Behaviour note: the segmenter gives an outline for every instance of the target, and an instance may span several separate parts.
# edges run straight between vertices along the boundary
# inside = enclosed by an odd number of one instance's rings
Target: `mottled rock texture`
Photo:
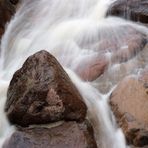
[[[130,20],[143,23],[148,24],[148,1],[146,0],[118,0],[112,4],[109,9],[107,13],[107,15],[112,15],[117,16]]]
[[[93,132],[93,130],[90,124],[86,121],[83,123],[79,124],[75,122],[66,122],[59,126],[51,128],[32,128],[20,129],[20,130],[15,132],[8,141],[4,144],[3,148],[97,148],[96,143],[94,139]]]
[[[148,89],[147,82],[142,81],[141,78],[134,77],[130,76],[132,77],[127,77],[122,81],[121,81],[117,87],[113,92],[110,98],[110,103],[113,111],[117,119],[118,125],[122,128],[127,140],[127,143],[138,147],[147,146],[148,146]]]
[[[86,106],[83,102],[81,96],[67,74],[58,62],[52,55],[45,51],[40,51],[33,55],[28,58],[23,65],[22,68],[17,71],[14,75],[10,83],[7,95],[7,100],[5,110],[9,120],[11,123],[16,124],[23,126],[27,126],[31,124],[43,124],[57,121],[61,120],[65,120],[84,121],[86,114]]]

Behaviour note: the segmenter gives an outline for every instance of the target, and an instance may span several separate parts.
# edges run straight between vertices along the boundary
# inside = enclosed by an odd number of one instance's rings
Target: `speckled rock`
[[[93,134],[93,130],[90,124],[86,121],[83,123],[79,124],[75,122],[66,122],[61,125],[48,129],[50,128],[42,128],[44,127],[36,128],[32,128],[20,129],[20,130],[15,132],[8,141],[4,144],[3,148],[97,148],[97,147]]]
[[[134,77],[130,76],[132,77],[127,77],[122,81],[121,81],[117,87],[113,92],[110,98],[110,103],[113,111],[117,119],[117,121],[120,127],[122,128],[127,140],[127,143],[139,147],[148,146],[148,88],[146,84],[138,78],[136,77]]]
[[[86,106],[83,102],[81,96],[74,85],[71,81],[69,77],[58,62],[52,55],[45,51],[40,51],[33,55],[28,58],[23,65],[22,68],[17,71],[14,75],[10,83],[7,96],[7,100],[5,110],[9,120],[13,124],[17,124],[23,126],[27,126],[31,124],[41,124],[53,122],[61,120],[65,120],[84,121],[86,114]]]

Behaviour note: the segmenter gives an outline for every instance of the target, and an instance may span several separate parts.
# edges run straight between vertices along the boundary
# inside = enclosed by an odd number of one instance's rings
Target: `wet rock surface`
[[[88,121],[84,121],[86,122],[79,124],[75,122],[69,122],[63,123],[63,124],[56,127],[50,128],[41,128],[43,127],[37,128],[31,128],[21,129],[12,134],[11,138],[4,144],[3,148],[97,148],[96,143],[94,139],[93,132],[93,130],[91,126]]]
[[[118,50],[115,52],[114,53],[112,57],[111,58],[111,62],[114,63],[121,63],[126,62],[134,57],[141,51],[142,51],[148,42],[147,37],[141,33],[140,33],[137,31],[133,32],[129,31],[129,35],[122,41],[122,45],[118,46]]]
[[[19,0],[9,0],[11,4],[12,3],[14,5],[18,4],[19,2]]]
[[[148,1],[146,0],[118,0],[112,4],[109,9],[107,13],[107,15],[119,16],[120,17],[130,20],[143,23],[148,24]]]
[[[117,121],[120,127],[122,128],[127,140],[127,143],[132,145],[136,147],[139,147],[148,146],[148,91],[147,82],[145,82],[140,79],[130,76],[132,77],[127,77],[122,81],[121,81],[117,87],[113,92],[110,98],[110,103],[113,111],[117,119]]]
[[[109,61],[103,54],[101,58],[100,54],[98,57],[98,55],[96,56],[97,55],[93,56],[89,58],[83,59],[82,64],[80,61],[80,63],[75,70],[76,72],[80,77],[82,79],[86,81],[92,81],[96,79],[101,75],[103,74],[109,63]]]
[[[128,26],[123,26],[125,25],[118,27],[116,31],[113,28],[112,32],[113,31],[117,32],[119,30],[120,33],[121,31],[121,35],[119,32],[118,36],[116,32],[113,36],[114,37],[104,37],[100,43],[99,44],[98,48],[98,52],[106,54],[106,53],[110,53],[111,55],[111,63],[121,63],[126,62],[134,57],[141,51],[142,51],[148,42],[147,36],[140,32],[134,28],[127,25]]]
[[[87,49],[88,47],[86,46],[90,46],[93,50],[93,46],[94,48],[95,54],[88,56],[87,56],[80,61],[79,62],[74,70],[80,77],[82,79],[86,81],[93,81],[100,77],[101,75],[105,73],[109,66],[113,65],[114,64],[118,64],[125,63],[137,56],[144,49],[148,42],[147,36],[130,26],[124,26],[124,25],[116,28],[116,30],[111,30],[113,33],[114,31],[113,36],[108,36],[105,34],[101,34],[102,38],[95,41],[92,41],[92,45],[91,42],[89,45],[86,43],[80,46]],[[116,34],[117,31],[121,32],[121,34]]]
[[[3,34],[5,30],[6,25],[10,20],[13,15],[14,15],[16,8],[16,6],[15,6],[18,2],[18,0],[9,0],[11,1],[7,0],[0,0],[0,39]]]
[[[146,88],[147,86],[148,88],[148,67],[146,67],[141,73],[139,77],[139,80],[143,82]]]
[[[23,126],[27,126],[31,124],[43,124],[57,121],[61,120],[65,120],[84,121],[86,114],[86,106],[83,102],[81,96],[73,84],[68,76],[60,65],[57,61],[52,55],[45,51],[40,51],[33,55],[28,58],[23,65],[22,68],[17,71],[14,75],[10,83],[7,96],[7,100],[5,110],[9,120],[11,123],[16,124]]]

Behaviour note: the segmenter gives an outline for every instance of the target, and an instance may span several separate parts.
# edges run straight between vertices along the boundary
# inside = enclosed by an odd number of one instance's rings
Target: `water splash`
[[[95,130],[95,135],[97,142],[98,147],[105,148],[110,148],[108,147],[115,148],[124,148],[126,147],[125,142],[126,144],[122,131],[117,127],[116,122],[108,105],[108,100],[110,93],[109,93],[106,95],[101,95],[98,90],[90,85],[89,82],[84,82],[79,79],[72,71],[68,70],[66,70],[70,77],[72,81],[78,89],[82,95],[86,104],[88,108],[88,112],[87,114],[88,118],[91,122],[92,123]]]
[[[117,59],[112,63],[112,54],[111,50],[116,51],[117,46],[118,47],[126,48],[126,43],[123,39],[129,35],[129,31],[124,31],[128,28],[132,30],[135,29],[148,37],[148,29],[142,26],[114,17],[105,18],[105,14],[109,6],[114,1],[110,0],[63,0],[65,1],[57,0],[37,0],[33,1],[29,0],[22,0],[18,10],[14,17],[9,24],[1,42],[0,73],[0,105],[2,105],[0,112],[0,141],[1,145],[11,129],[5,117],[3,110],[6,99],[6,91],[13,74],[17,69],[21,67],[26,58],[32,54],[40,50],[45,49],[55,56],[66,70],[73,82],[75,84],[82,95],[88,107],[88,117],[94,126],[96,138],[98,143],[98,147],[105,148],[125,148],[126,146],[123,134],[121,130],[117,128],[116,123],[108,104],[108,97],[112,89],[128,72],[133,73],[133,69],[142,68],[132,63],[138,62],[138,58],[131,60],[131,67],[128,69],[125,63],[120,64]],[[84,82],[79,78],[76,75],[73,71],[79,68],[79,64],[80,62],[82,67],[85,63],[85,59],[91,59],[95,56],[101,56],[104,52],[104,48],[105,48],[105,56],[110,62],[109,66],[104,75],[99,78],[96,82]],[[121,68],[123,64],[127,68],[120,78]],[[103,93],[107,93],[107,95],[102,95],[98,90],[99,88],[100,92],[103,87]],[[105,42],[107,46],[103,48],[101,44]],[[117,43],[112,48],[109,43]],[[107,84],[108,89],[104,89],[103,84]]]

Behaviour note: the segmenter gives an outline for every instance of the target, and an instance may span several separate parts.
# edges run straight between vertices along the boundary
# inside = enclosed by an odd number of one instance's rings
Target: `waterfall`
[[[121,46],[123,37],[129,33],[123,28],[126,26],[130,26],[143,33],[148,36],[148,31],[145,27],[114,17],[105,17],[106,12],[113,0],[40,0],[21,0],[20,4],[16,13],[7,27],[1,43],[0,66],[0,145],[1,147],[5,139],[9,137],[15,128],[8,123],[4,113],[4,107],[6,99],[6,94],[9,83],[15,71],[21,67],[27,57],[38,51],[44,49],[54,55],[65,69],[85,100],[84,100],[88,108],[88,113],[87,117],[91,122],[95,130],[95,136],[99,147],[104,148],[127,148],[124,136],[121,129],[116,125],[116,121],[108,104],[108,98],[113,89],[120,80],[115,81],[113,77],[111,78],[105,75],[96,81],[90,82],[81,80],[75,72],[79,67],[80,62],[82,67],[85,64],[84,59],[90,59],[96,55],[103,55],[97,49],[101,41],[105,38],[109,41],[111,39]],[[115,77],[118,77],[120,70],[120,63],[109,64],[108,72]],[[111,84],[111,87],[104,94],[98,89],[102,87],[103,83]],[[104,56],[111,61],[112,54],[109,50]],[[130,71],[133,73],[135,68]],[[136,59],[131,62],[135,63]],[[99,86],[95,87],[98,82]],[[135,66],[137,70],[140,68]]]

